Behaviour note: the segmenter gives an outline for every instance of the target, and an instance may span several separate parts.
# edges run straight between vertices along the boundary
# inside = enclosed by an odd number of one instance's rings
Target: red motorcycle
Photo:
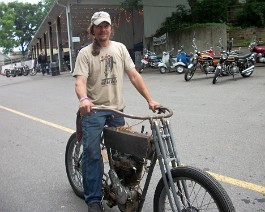
[[[265,63],[265,48],[264,46],[260,46],[258,45],[256,40],[253,40],[249,45],[249,50],[253,53],[255,53],[255,61],[258,63]]]

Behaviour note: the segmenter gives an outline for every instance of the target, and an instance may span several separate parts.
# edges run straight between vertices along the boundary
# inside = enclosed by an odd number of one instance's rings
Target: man
[[[38,64],[40,65],[43,76],[44,75],[46,71],[47,60],[47,56],[45,54],[44,49],[39,56],[38,59]],[[49,69],[47,69],[47,73],[49,76]]]
[[[110,40],[112,29],[110,15],[103,11],[94,13],[91,19],[91,24],[89,30],[94,39],[93,43],[81,49],[78,54],[75,67],[73,74],[76,77],[75,90],[80,103],[79,108],[82,118],[82,142],[83,148],[82,163],[83,181],[85,201],[88,205],[88,211],[95,212],[102,211],[101,201],[102,199],[102,162],[100,150],[100,139],[104,125],[115,127],[124,125],[124,118],[111,112],[101,112],[93,113],[90,108],[95,105],[113,108],[119,110],[123,110],[125,106],[122,94],[124,73],[126,73],[132,83],[138,91],[146,100],[151,110],[153,110],[161,104],[152,99],[144,81],[140,74],[136,71],[135,66],[126,48],[123,44]]]

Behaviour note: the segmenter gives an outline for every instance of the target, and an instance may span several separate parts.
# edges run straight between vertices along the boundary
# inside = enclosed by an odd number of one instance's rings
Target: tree
[[[3,49],[4,53],[9,53],[16,47],[18,47],[24,56],[29,44],[41,23],[43,19],[46,15],[54,2],[54,0],[45,0],[38,3],[39,4],[22,3],[17,1],[8,3],[9,4],[0,3],[0,7],[2,12],[0,14],[0,45]]]
[[[261,27],[265,27],[265,4],[264,0],[247,0],[247,1],[244,6],[242,12],[239,13],[238,18],[239,25],[242,27],[248,27],[252,26]]]
[[[2,3],[0,3],[0,45],[1,47],[5,47],[3,49],[3,53],[7,54],[13,47],[13,46],[17,45],[17,43],[14,39],[14,33],[13,33],[15,29],[14,27],[15,13],[13,9],[9,8],[6,4]]]

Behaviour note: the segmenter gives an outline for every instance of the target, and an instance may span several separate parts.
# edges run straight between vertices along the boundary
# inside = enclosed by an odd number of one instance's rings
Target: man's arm
[[[91,112],[91,108],[94,104],[88,99],[86,98],[87,96],[87,91],[86,87],[87,79],[85,76],[82,76],[78,75],[77,77],[76,75],[75,90],[75,91],[80,102],[79,109],[81,114],[89,113]]]
[[[139,93],[145,98],[149,105],[149,108],[154,111],[156,107],[160,106],[160,103],[153,100],[149,91],[145,83],[143,78],[142,77],[137,71],[134,67],[133,69],[127,72],[129,78],[132,83]]]

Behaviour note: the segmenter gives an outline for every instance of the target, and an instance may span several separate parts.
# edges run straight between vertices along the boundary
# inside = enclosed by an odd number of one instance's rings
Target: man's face
[[[97,25],[94,26],[94,35],[98,41],[105,41],[109,40],[111,32],[112,32],[112,29],[110,24],[106,22],[102,22],[101,24]]]

